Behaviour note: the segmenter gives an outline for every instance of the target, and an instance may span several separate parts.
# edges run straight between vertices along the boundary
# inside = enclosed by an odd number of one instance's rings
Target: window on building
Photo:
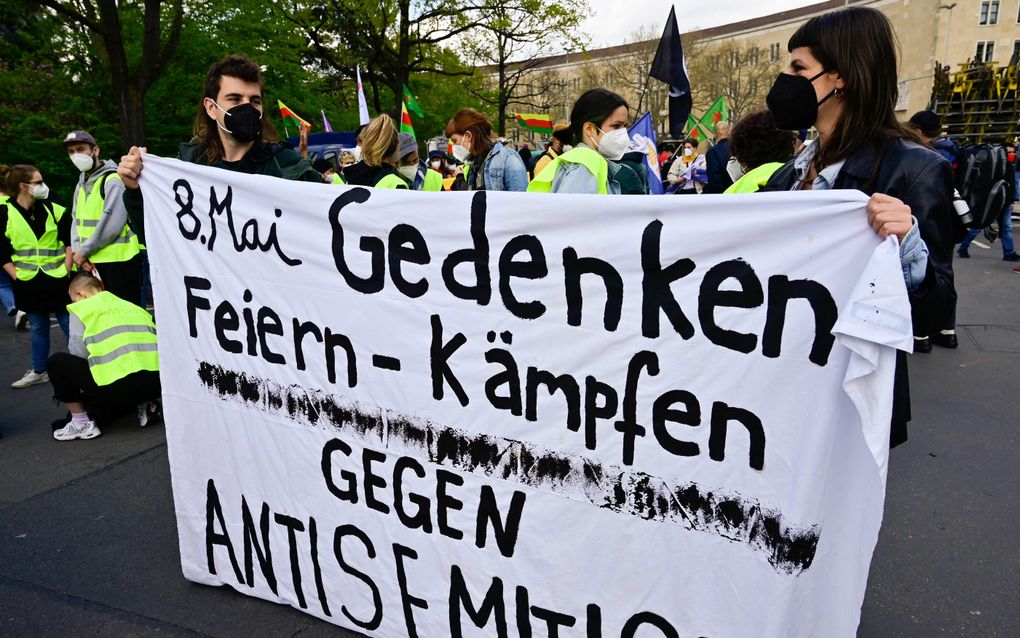
[[[994,41],[984,41],[977,43],[975,58],[975,62],[983,63],[992,61],[994,54]]]
[[[770,62],[778,62],[780,58],[781,49],[780,48],[780,43],[774,43],[770,45]]]
[[[1010,64],[1016,64],[1020,56],[1020,40],[1016,40],[1014,43],[1014,47],[1011,56],[1010,60]]]
[[[1000,2],[997,0],[981,2],[979,20],[979,25],[995,25],[998,21],[999,8]]]

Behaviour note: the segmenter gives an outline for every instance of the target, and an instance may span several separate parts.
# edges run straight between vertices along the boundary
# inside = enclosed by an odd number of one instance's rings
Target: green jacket
[[[649,189],[646,172],[643,162],[643,154],[638,151],[626,153],[620,160],[615,161],[619,168],[614,172],[610,169],[621,188],[621,194],[649,194]]]
[[[312,168],[311,164],[289,145],[277,143],[264,142],[253,146],[243,159],[236,162],[227,162],[221,159],[210,165],[214,167],[248,174],[273,176],[291,180],[322,183],[320,174]],[[125,189],[123,199],[131,227],[144,245],[144,204],[141,189]],[[204,146],[194,137],[191,141],[181,144],[177,159],[196,164],[206,165]]]

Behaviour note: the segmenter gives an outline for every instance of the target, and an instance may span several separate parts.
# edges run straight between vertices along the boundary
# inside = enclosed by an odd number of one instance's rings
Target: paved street
[[[104,429],[100,439],[59,444],[51,439],[49,423],[64,412],[51,402],[49,385],[15,392],[7,386],[28,366],[28,333],[16,333],[6,319],[0,330],[0,510],[0,635],[5,636],[252,636],[354,636],[294,610],[243,596],[231,590],[190,584],[181,576],[163,426],[140,428],[129,419]],[[911,357],[911,387],[914,419],[908,443],[892,453],[883,531],[874,556],[860,636],[1016,636],[1020,622],[1020,551],[1015,547],[1020,520],[1018,384],[1020,380],[1020,277],[1002,260],[999,243],[988,249],[973,245],[970,260],[956,260],[961,348]]]

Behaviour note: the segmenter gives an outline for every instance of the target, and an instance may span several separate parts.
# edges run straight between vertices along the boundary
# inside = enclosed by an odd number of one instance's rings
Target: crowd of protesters
[[[468,107],[453,114],[443,132],[451,145],[423,154],[413,136],[398,132],[393,118],[383,113],[356,131],[357,145],[334,160],[309,160],[304,142],[298,150],[279,141],[263,107],[264,83],[258,65],[245,56],[229,56],[210,66],[194,125],[194,138],[182,144],[177,159],[231,171],[327,184],[424,191],[513,191],[610,195],[647,194],[658,178],[667,194],[750,194],[763,191],[857,189],[870,196],[864,223],[881,236],[899,238],[901,264],[912,307],[918,352],[935,344],[956,348],[953,252],[966,259],[972,235],[961,234],[954,201],[954,160],[935,114],[917,114],[908,125],[896,120],[897,58],[892,29],[886,17],[871,8],[849,8],[815,17],[800,27],[789,42],[790,62],[769,92],[767,107],[715,126],[713,141],[690,139],[659,149],[660,175],[648,175],[642,151],[630,148],[631,107],[623,97],[605,88],[589,89],[575,100],[568,123],[557,126],[540,154],[526,145],[518,150],[496,137],[488,117]],[[12,388],[49,383],[70,414],[53,433],[57,441],[98,437],[96,411],[135,408],[142,425],[158,414],[159,386],[155,326],[142,298],[146,210],[138,180],[143,177],[143,149],[133,147],[117,163],[101,159],[99,144],[86,131],[72,131],[61,141],[80,176],[70,211],[50,201],[43,174],[26,163],[4,168],[0,206],[0,258],[4,271],[0,299],[10,316],[26,317],[31,331],[31,366]],[[905,354],[898,354],[891,444],[905,441],[909,409]],[[69,343],[69,353],[49,354],[50,318],[55,317]],[[1005,260],[1014,262],[1009,208],[999,221]],[[1011,143],[1009,160],[1015,166],[1015,147]]]

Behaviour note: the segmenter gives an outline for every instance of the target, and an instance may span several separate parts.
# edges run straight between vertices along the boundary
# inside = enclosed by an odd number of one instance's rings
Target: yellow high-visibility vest
[[[424,182],[421,191],[440,191],[444,190],[443,185],[443,176],[438,172],[428,168],[425,172]]]
[[[40,272],[58,279],[68,277],[68,272],[65,266],[66,247],[58,238],[58,224],[67,210],[59,205],[39,201],[34,205],[41,208],[46,218],[45,229],[41,237],[37,237],[28,222],[16,208],[6,202],[0,202],[0,206],[6,206],[8,216],[5,234],[13,248],[12,260],[19,281],[30,281]]]
[[[114,173],[106,177],[95,180],[88,195],[84,186],[78,188],[76,195],[75,223],[79,240],[83,243],[93,235],[102,217],[104,205],[103,182],[111,180],[119,180],[120,176]],[[91,263],[107,263],[128,261],[140,253],[141,248],[137,237],[126,222],[118,236],[109,244],[101,248],[89,256]]]
[[[159,363],[157,349],[156,329],[151,315],[141,307],[121,299],[110,292],[104,291],[67,306],[68,311],[80,319],[84,326],[84,341],[87,351],[90,370],[97,385],[105,386],[136,372],[143,371],[159,371]]]
[[[578,146],[550,161],[542,171],[536,175],[529,185],[528,192],[540,192],[549,193],[557,171],[563,162],[568,162],[582,165],[596,178],[598,189],[598,194],[608,194],[608,161],[597,152],[584,146]]]
[[[384,188],[388,189],[407,188],[407,184],[403,179],[403,178],[396,174],[388,174],[375,183],[374,188]]]
[[[775,162],[762,165],[748,172],[724,191],[724,194],[748,193],[758,192],[768,181],[771,177],[783,164],[779,162]]]

